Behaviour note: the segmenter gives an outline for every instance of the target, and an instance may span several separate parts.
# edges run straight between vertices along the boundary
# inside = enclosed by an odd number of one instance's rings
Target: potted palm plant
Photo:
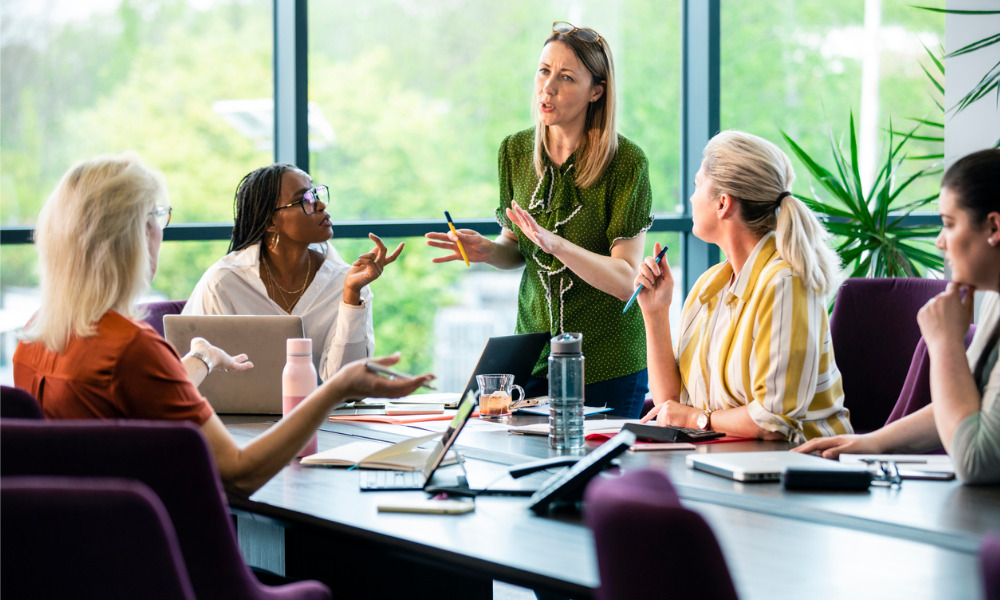
[[[850,118],[849,155],[846,155],[831,133],[830,143],[836,168],[834,173],[823,167],[783,131],[782,135],[792,151],[804,164],[812,177],[811,188],[813,198],[800,197],[824,222],[826,227],[835,237],[835,247],[850,277],[922,277],[929,271],[942,271],[944,261],[933,247],[933,240],[939,229],[939,225],[906,223],[905,218],[936,200],[937,194],[909,201],[904,193],[913,181],[938,167],[933,164],[905,177],[899,172],[905,158],[904,147],[914,131],[901,135],[892,130],[891,123],[887,135],[887,155],[872,185],[865,191],[861,181],[853,112]]]

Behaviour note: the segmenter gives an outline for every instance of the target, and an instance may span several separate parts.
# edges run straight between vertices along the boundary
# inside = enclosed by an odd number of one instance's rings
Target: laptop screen
[[[475,397],[473,392],[467,391],[447,429],[425,463],[423,470],[425,481],[429,481],[433,474],[440,465],[447,453],[458,437],[473,411]]]

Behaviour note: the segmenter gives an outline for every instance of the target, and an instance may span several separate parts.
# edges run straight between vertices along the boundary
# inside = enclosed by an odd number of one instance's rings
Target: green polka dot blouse
[[[520,333],[547,331],[554,336],[563,332],[582,332],[586,382],[590,384],[632,374],[646,367],[645,335],[641,312],[635,307],[623,316],[624,302],[591,286],[530,240],[506,217],[505,210],[515,201],[532,215],[540,225],[589,251],[607,256],[616,240],[634,238],[651,226],[651,192],[648,173],[648,162],[641,148],[620,134],[617,154],[601,178],[588,189],[576,187],[574,164],[578,157],[576,151],[559,167],[545,157],[543,175],[540,179],[533,166],[534,128],[510,135],[502,142],[499,153],[500,205],[496,212],[497,222],[517,235],[519,250],[525,258],[526,266],[520,282],[516,331]],[[547,377],[547,347],[534,368],[534,376]]]

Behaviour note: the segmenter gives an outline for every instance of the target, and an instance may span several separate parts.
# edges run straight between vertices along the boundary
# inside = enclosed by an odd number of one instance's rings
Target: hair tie
[[[776,202],[780,203],[784,198],[792,195],[791,192],[787,191],[783,191],[778,197],[776,201]]]

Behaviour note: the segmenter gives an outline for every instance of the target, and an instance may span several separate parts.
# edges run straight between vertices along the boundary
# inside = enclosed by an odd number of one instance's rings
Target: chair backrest
[[[39,475],[130,478],[146,483],[160,499],[170,515],[196,595],[200,598],[249,598],[272,597],[274,587],[270,591],[257,582],[241,555],[217,470],[206,443],[197,426],[185,422],[104,421],[6,421],[0,424],[0,475]]]
[[[164,333],[163,319],[164,315],[180,314],[186,304],[187,300],[176,300],[172,301],[166,301],[152,302],[141,304],[140,307],[145,309],[148,315],[143,320],[151,326],[163,337]]]
[[[628,599],[632,600],[686,598],[736,599],[737,595],[721,550],[711,529],[700,515],[682,506],[673,487],[665,474],[655,470],[630,471],[619,478],[596,477],[587,487],[584,500],[584,519],[594,535],[601,583],[595,596],[599,600]],[[664,540],[684,540],[684,551],[671,553],[669,560],[664,560]]]
[[[31,393],[20,388],[7,386],[3,386],[0,390],[0,418],[37,419],[44,419],[42,410],[37,401]]]
[[[947,281],[915,278],[884,278],[876,279],[850,278],[839,289],[830,320],[831,338],[838,367],[842,375],[846,406],[850,411],[850,420],[855,430],[861,432],[872,431],[882,426],[891,412],[903,386],[913,353],[921,336],[915,315],[926,302],[946,288]]]
[[[908,372],[896,403],[885,423],[887,425],[924,407],[931,402],[929,372],[930,374],[930,362],[929,355],[925,341],[920,338],[913,354]],[[970,345],[976,326],[972,324],[964,340],[966,348]]]
[[[170,518],[158,497],[145,485],[137,481],[107,478],[29,477],[3,477],[0,481],[0,530],[0,553],[3,557],[0,593],[4,598],[99,598],[109,600],[130,600],[137,598],[160,600],[194,600],[195,596]]]
[[[980,548],[980,565],[984,586],[984,599],[989,600],[1000,600],[1000,532],[993,531],[986,534],[983,538]]]

